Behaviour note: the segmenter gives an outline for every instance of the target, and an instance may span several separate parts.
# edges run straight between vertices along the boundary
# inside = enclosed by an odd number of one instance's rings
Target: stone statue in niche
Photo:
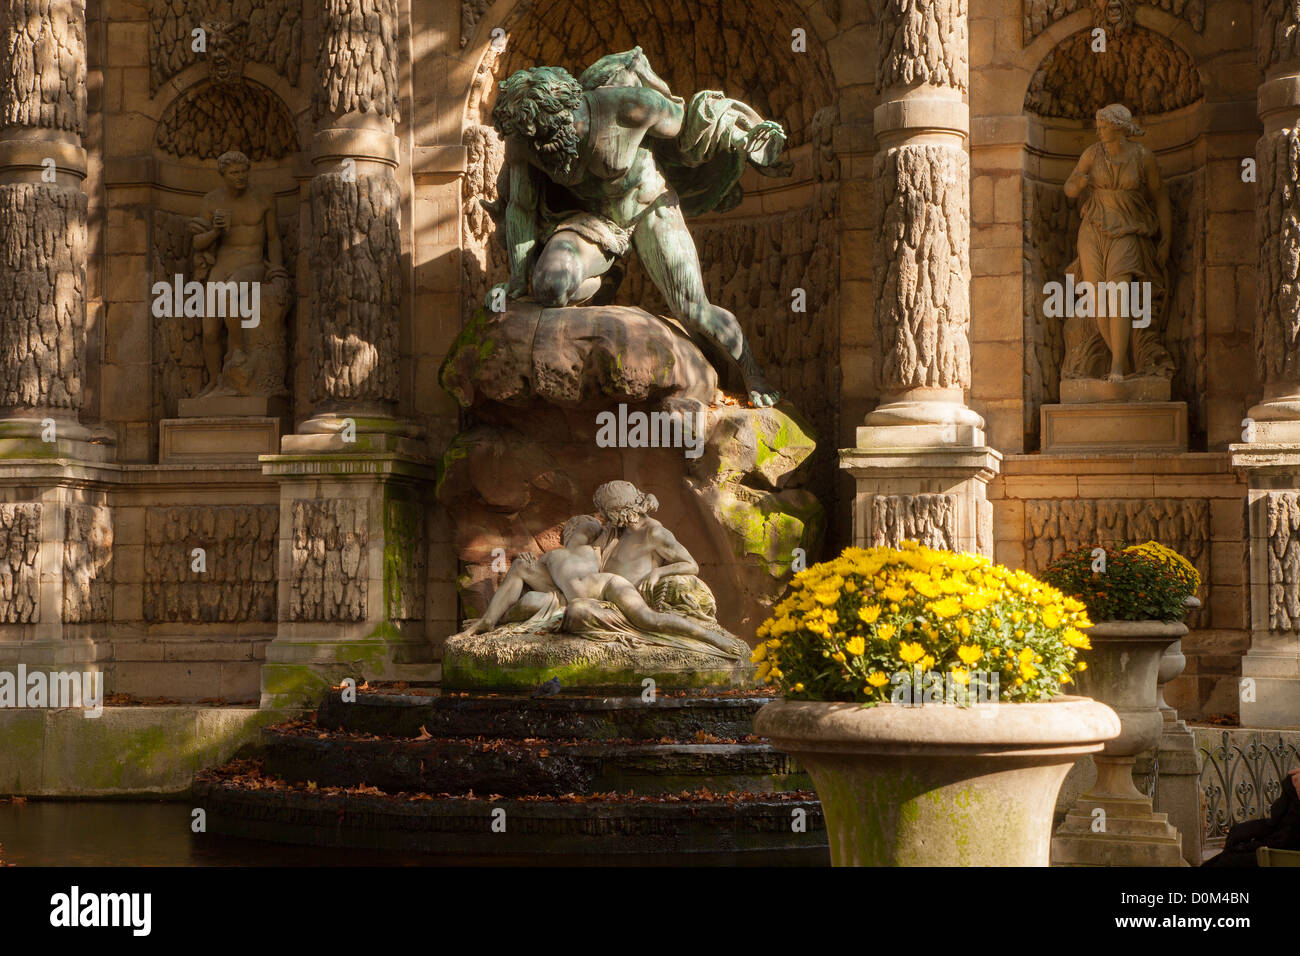
[[[754,406],[773,406],[780,395],[764,378],[735,315],[708,301],[697,252],[683,216],[733,208],[742,198],[738,179],[748,166],[768,176],[790,175],[791,165],[781,160],[786,137],[779,124],[762,118],[751,107],[714,91],[700,91],[688,103],[672,94],[639,49],[600,58],[576,80],[563,68],[543,66],[520,70],[501,83],[492,121],[506,142],[496,204],[489,206],[507,251],[511,278],[489,292],[489,308],[502,308],[493,298],[531,298],[544,307],[610,302],[623,274],[619,261],[632,247],[673,314],[711,355],[716,368],[735,367]]]
[[[673,534],[651,515],[659,507],[656,498],[619,479],[601,485],[592,498],[599,515],[579,515],[565,522],[560,546],[537,556],[525,553],[516,558],[482,617],[445,643],[444,668],[453,671],[454,686],[463,686],[466,673],[494,674],[497,680],[520,666],[527,673],[545,670],[571,685],[573,670],[627,679],[633,675],[672,671],[710,674],[716,683],[718,673],[749,677],[749,646],[716,622],[716,602],[710,589],[698,576],[699,566]]]
[[[1144,135],[1127,108],[1114,103],[1096,112],[1099,141],[1086,149],[1063,187],[1067,198],[1082,200],[1076,259],[1067,267],[1062,299],[1047,298],[1048,315],[1064,315],[1065,358],[1062,370],[1061,401],[1169,401],[1173,359],[1160,341],[1168,284],[1166,276],[1172,227],[1170,203],[1153,153],[1129,138]]]
[[[286,349],[285,318],[292,302],[289,276],[284,266],[272,192],[249,186],[250,160],[240,152],[226,152],[216,162],[224,184],[204,196],[200,215],[189,221],[193,247],[192,277],[206,288],[201,332],[208,383],[199,396],[278,396],[285,393]]]

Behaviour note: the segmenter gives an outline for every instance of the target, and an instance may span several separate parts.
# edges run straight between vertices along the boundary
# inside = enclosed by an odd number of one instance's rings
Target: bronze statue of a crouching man
[[[507,142],[496,203],[488,205],[504,238],[511,272],[504,291],[509,299],[531,295],[542,306],[553,307],[612,297],[622,273],[615,265],[631,246],[678,321],[735,362],[754,406],[774,405],[780,394],[765,380],[735,315],[707,300],[699,259],[683,215],[730,208],[740,201],[739,177],[748,164],[768,175],[789,175],[789,165],[780,162],[786,136],[778,124],[763,120],[753,109],[716,91],[700,91],[686,106],[651,69],[640,49],[602,58],[576,80],[563,68],[544,66],[518,71],[502,83],[492,120]]]

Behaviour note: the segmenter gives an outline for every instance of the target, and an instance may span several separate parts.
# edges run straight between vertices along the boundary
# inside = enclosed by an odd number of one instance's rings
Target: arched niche
[[[207,64],[201,62],[184,65],[164,77],[148,103],[153,118],[137,148],[149,156],[148,169],[151,206],[146,222],[149,253],[149,284],[189,274],[193,257],[187,221],[198,213],[204,195],[221,184],[215,158],[228,150],[242,151],[251,159],[250,186],[270,190],[275,196],[284,263],[296,290],[300,264],[299,219],[300,166],[303,144],[310,141],[306,93],[274,68],[263,63],[245,62],[236,81],[222,84],[213,81]],[[176,416],[178,400],[198,394],[206,384],[200,319],[181,316],[150,322],[151,376],[151,435],[157,436],[159,420]],[[287,321],[289,368],[287,385],[297,405],[302,405],[294,375],[295,329],[301,301]]]
[[[462,203],[462,305],[467,317],[478,306],[491,284],[505,277],[504,257],[478,200],[493,199],[502,150],[490,118],[497,82],[515,70],[536,65],[562,66],[575,76],[601,56],[641,46],[655,70],[677,94],[687,97],[702,89],[716,89],[742,100],[784,125],[795,170],[790,179],[768,179],[749,172],[741,182],[747,198],[735,209],[690,220],[710,298],[738,315],[757,356],[783,393],[810,418],[823,439],[813,490],[827,504],[833,499],[834,449],[839,423],[839,255],[838,168],[830,152],[839,93],[824,41],[837,31],[818,2],[807,9],[791,0],[760,0],[744,4],[706,0],[665,0],[656,4],[610,4],[595,0],[524,0],[514,4],[477,5],[478,15],[462,36],[468,56],[478,57],[466,96],[462,142],[467,154]],[[666,313],[666,307],[631,255],[617,301]],[[809,27],[806,52],[791,50],[791,27]],[[807,312],[791,311],[793,290],[804,289]],[[504,50],[493,49],[492,30],[504,30]]]
[[[1108,103],[1124,103],[1146,133],[1138,142],[1155,153],[1173,213],[1167,302],[1159,317],[1161,340],[1175,362],[1171,399],[1188,403],[1190,449],[1206,449],[1205,215],[1205,163],[1206,101],[1203,71],[1192,53],[1156,29],[1158,25],[1187,27],[1159,11],[1141,7],[1139,21],[1121,35],[1108,37],[1105,55],[1092,51],[1091,19],[1080,23],[1078,15],[1051,25],[1039,39],[1054,39],[1028,77],[1022,109],[1028,120],[1023,189],[1024,231],[1024,349],[1026,450],[1038,448],[1041,406],[1059,401],[1059,375],[1064,356],[1062,321],[1044,317],[1044,283],[1064,280],[1065,268],[1076,255],[1080,205],[1065,198],[1063,185],[1084,150],[1096,140],[1094,112]],[[1084,28],[1064,33],[1070,24]]]

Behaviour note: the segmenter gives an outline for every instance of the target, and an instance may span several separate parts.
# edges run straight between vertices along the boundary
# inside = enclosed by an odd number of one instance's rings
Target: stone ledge
[[[79,709],[0,709],[0,793],[28,796],[118,796],[188,792],[198,771],[226,760],[243,745],[256,742],[261,727],[299,715],[297,711],[263,711],[253,707],[222,708],[184,705],[177,706],[105,707],[100,718],[85,717]]]

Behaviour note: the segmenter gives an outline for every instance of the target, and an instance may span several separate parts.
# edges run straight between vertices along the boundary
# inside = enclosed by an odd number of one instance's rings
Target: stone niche
[[[716,373],[693,343],[667,321],[629,307],[571,307],[551,310],[517,302],[501,315],[480,311],[461,334],[441,369],[441,383],[461,404],[473,424],[457,436],[444,456],[437,496],[452,518],[455,550],[463,568],[459,591],[465,617],[480,615],[507,565],[521,551],[541,552],[559,545],[561,525],[574,514],[591,513],[593,491],[606,480],[625,479],[659,499],[657,517],[690,550],[718,601],[718,623],[739,636],[751,635],[786,580],[797,547],[815,556],[824,527],[822,506],[803,485],[817,440],[797,411],[787,404],[760,410],[720,401]],[[602,425],[657,414],[692,422],[703,422],[702,440],[690,447],[603,447]],[[641,443],[630,427],[626,446]]]

